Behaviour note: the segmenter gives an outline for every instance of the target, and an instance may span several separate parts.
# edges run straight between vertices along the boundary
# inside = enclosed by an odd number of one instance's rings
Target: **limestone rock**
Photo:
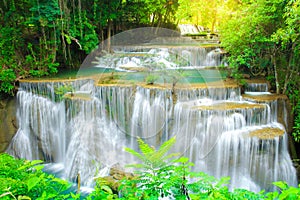
[[[120,181],[124,179],[124,178],[133,179],[134,177],[135,176],[131,173],[127,172],[118,164],[111,166],[111,168],[109,174],[109,176],[99,178],[98,180],[105,183],[108,186],[112,189],[114,193],[118,193],[118,188],[120,185]]]
[[[1,99],[0,102],[0,153],[5,151],[9,144],[12,138],[15,134],[17,132],[18,126],[17,120],[16,117],[16,102],[15,98],[8,98],[4,99]]]

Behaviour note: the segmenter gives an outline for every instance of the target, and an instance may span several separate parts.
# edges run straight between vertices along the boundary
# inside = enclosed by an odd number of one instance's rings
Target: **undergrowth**
[[[70,192],[72,184],[66,181],[55,177],[42,171],[43,168],[42,161],[37,160],[33,161],[29,161],[22,159],[16,159],[5,153],[0,155],[0,199],[6,200],[11,199],[26,200],[35,199],[41,200],[48,199],[78,199],[97,200],[108,199],[139,200],[146,199],[155,200],[159,199],[163,200],[172,199],[180,200],[219,199],[231,199],[238,200],[251,199],[255,200],[266,199],[285,199],[292,200],[300,199],[300,187],[290,187],[284,182],[275,182],[274,185],[278,187],[278,191],[268,192],[263,191],[256,193],[243,189],[236,189],[229,192],[228,185],[231,178],[225,177],[219,180],[202,172],[193,172],[189,170],[194,164],[189,162],[188,158],[182,157],[175,153],[168,153],[175,142],[175,137],[167,141],[158,149],[152,147],[145,143],[142,139],[138,139],[139,148],[139,152],[129,148],[125,148],[126,151],[138,158],[142,162],[126,166],[136,168],[135,177],[128,179],[124,178],[120,183],[118,194],[114,193],[113,191],[103,179],[96,180],[96,185],[93,192],[86,197],[81,197],[79,193]]]

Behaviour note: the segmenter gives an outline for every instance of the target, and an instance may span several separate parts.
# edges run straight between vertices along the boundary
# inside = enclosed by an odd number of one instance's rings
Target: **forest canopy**
[[[142,0],[54,0],[3,0],[0,5],[0,46],[1,50],[0,65],[1,66],[0,73],[1,80],[0,87],[0,92],[5,93],[14,94],[15,86],[20,79],[28,77],[40,77],[55,73],[62,68],[78,68],[86,56],[100,43],[110,36],[126,30],[141,27],[162,27],[176,30],[179,23],[187,23],[200,25],[216,31],[218,26],[221,22],[222,17],[227,9],[233,10],[241,3],[237,0],[204,0],[200,1],[196,0]]]
[[[292,110],[294,117],[294,130],[293,134],[296,141],[300,142],[300,96],[299,92],[300,84],[299,78],[300,48],[300,0],[243,0],[241,5],[231,15],[226,22],[221,24],[220,31],[222,46],[229,54],[228,61],[232,70],[232,75],[236,78],[241,78],[241,71],[250,71],[252,76],[258,76],[266,78],[271,84],[274,91],[278,94],[284,94],[288,95],[292,106]]]

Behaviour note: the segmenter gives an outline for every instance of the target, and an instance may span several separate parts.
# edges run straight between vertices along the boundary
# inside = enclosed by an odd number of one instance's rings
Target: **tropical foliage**
[[[16,85],[20,79],[28,77],[39,77],[57,73],[59,68],[79,68],[86,55],[96,48],[98,44],[108,38],[112,35],[125,30],[142,26],[151,26],[175,28],[176,21],[175,16],[176,11],[179,5],[176,0],[163,1],[149,0],[144,1],[134,0],[81,0],[77,1],[65,0],[3,0],[0,6],[0,79],[0,92],[8,93],[13,95]]]
[[[296,77],[299,70],[297,66],[297,61],[299,57],[297,53],[299,47],[297,41],[299,32],[293,22],[295,17],[295,13],[298,6],[296,5],[298,1],[273,1],[257,0],[255,1],[242,1],[245,3],[240,8],[238,12],[235,13],[227,23],[224,23],[221,29],[222,41],[223,46],[230,54],[230,61],[231,67],[243,66],[244,67],[251,71],[252,75],[261,75],[265,73],[274,81],[277,93],[286,93],[288,86],[290,80]]]
[[[52,175],[47,174],[42,171],[44,165],[41,165],[42,161],[34,161],[18,160],[6,154],[0,154],[0,199],[6,200],[11,199],[64,199],[78,199],[79,195],[68,192],[71,186],[71,184],[61,179],[57,178]]]
[[[182,22],[180,23],[185,23],[199,25],[208,29],[213,33],[218,32],[218,29],[222,23],[226,23],[229,16],[236,11],[239,6],[241,5],[241,1],[237,0],[200,0],[202,1],[196,0],[179,0],[179,5],[180,5],[176,14],[177,18]]]
[[[300,69],[299,65],[300,61],[299,52],[300,48],[299,44],[300,34],[299,24],[300,0],[290,0],[286,1],[276,0],[243,0],[235,12],[231,13],[226,23],[223,23],[220,29],[222,45],[229,54],[229,62],[233,72],[232,76],[240,78],[239,72],[248,73],[252,76],[262,76],[267,78],[271,82],[273,90],[278,94],[284,94],[288,95],[292,105],[295,118],[295,129],[294,136],[299,140],[299,111],[298,107],[300,98],[299,93],[300,83],[299,78]]]
[[[300,199],[300,188],[290,187],[285,182],[277,182],[273,184],[278,187],[280,192],[276,191],[267,193],[263,191],[256,193],[242,189],[236,189],[232,192],[228,190],[227,185],[230,179],[226,177],[219,180],[202,172],[192,172],[190,168],[194,165],[189,162],[187,158],[181,157],[175,153],[168,154],[172,146],[176,142],[174,137],[162,144],[157,150],[150,146],[140,139],[138,140],[140,151],[138,152],[126,147],[126,151],[135,156],[142,162],[130,165],[127,167],[133,167],[138,170],[133,179],[125,179],[121,181],[118,194],[114,194],[112,189],[108,186],[106,182],[99,179],[93,192],[86,197],[80,196],[80,193],[75,194],[70,191],[71,184],[63,180],[56,178],[52,175],[47,174],[42,171],[43,166],[40,161],[34,161],[18,160],[6,154],[0,154],[0,180],[2,184],[0,186],[0,199],[75,199],[84,198],[88,200],[95,199],[129,199],[133,200],[142,199],[210,199],[282,199]]]

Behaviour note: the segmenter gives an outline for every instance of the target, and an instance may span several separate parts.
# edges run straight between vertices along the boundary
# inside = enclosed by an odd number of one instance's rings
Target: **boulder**
[[[113,192],[117,194],[118,192],[118,188],[120,185],[120,181],[124,179],[125,178],[129,179],[133,179],[134,177],[135,176],[131,173],[127,172],[118,164],[111,166],[111,168],[109,174],[109,176],[98,178],[98,181],[101,182],[106,185],[110,187],[113,191]]]

